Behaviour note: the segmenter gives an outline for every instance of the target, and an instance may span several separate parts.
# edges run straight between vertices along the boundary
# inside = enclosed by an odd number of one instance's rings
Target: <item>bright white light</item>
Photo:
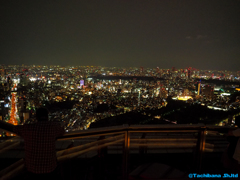
[[[228,93],[221,93],[222,96],[226,95],[224,96],[230,96],[232,94]]]
[[[33,77],[29,78],[30,81],[36,81],[37,79]]]

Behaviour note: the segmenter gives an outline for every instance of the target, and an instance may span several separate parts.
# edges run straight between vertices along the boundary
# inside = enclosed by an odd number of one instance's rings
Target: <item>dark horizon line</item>
[[[145,69],[155,69],[157,68],[162,69],[166,70],[164,69],[171,70],[172,68],[172,67],[176,68],[176,70],[182,69],[186,69],[189,67],[182,68],[175,67],[173,66],[170,68],[161,68],[158,66],[154,67],[150,67],[138,66],[140,67],[134,66],[108,66],[92,65],[68,65],[52,64],[47,64],[49,65],[43,64],[32,64],[26,63],[28,64],[22,63],[18,63],[14,64],[0,64],[0,68],[2,66],[13,66],[18,65],[18,66],[22,65],[31,66],[58,66],[63,67],[74,66],[72,67],[77,66],[82,66],[86,67],[87,66],[91,67],[91,66],[95,67],[99,67],[116,68],[139,68],[143,67]],[[238,70],[232,70],[226,69],[222,70],[216,69],[203,69],[192,67],[193,68],[197,70],[203,70],[220,71],[229,71],[238,72]],[[192,66],[188,66],[190,67]]]

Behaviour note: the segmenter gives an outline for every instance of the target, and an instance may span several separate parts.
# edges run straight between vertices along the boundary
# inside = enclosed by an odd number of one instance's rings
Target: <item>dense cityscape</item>
[[[49,111],[51,121],[60,121],[64,123],[66,132],[100,127],[121,125],[126,124],[196,124],[201,123],[211,125],[217,125],[221,126],[234,124],[235,116],[239,116],[240,100],[240,72],[236,72],[212,70],[201,70],[190,67],[179,69],[173,67],[169,69],[137,67],[127,68],[116,67],[76,66],[69,66],[65,67],[61,66],[17,65],[1,65],[1,84],[0,88],[1,110],[1,120],[15,125],[35,122],[35,110],[39,107],[46,107]],[[2,131],[0,135],[5,137],[6,133]]]

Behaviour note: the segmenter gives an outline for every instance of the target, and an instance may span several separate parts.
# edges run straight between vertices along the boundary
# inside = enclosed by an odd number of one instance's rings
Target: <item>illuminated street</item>
[[[17,111],[16,104],[16,92],[12,92],[11,95],[12,95],[11,104],[10,121],[9,119],[8,123],[10,123],[14,125],[18,125],[18,122],[16,118],[17,114],[16,116]],[[16,87],[16,83],[13,88],[14,90]]]

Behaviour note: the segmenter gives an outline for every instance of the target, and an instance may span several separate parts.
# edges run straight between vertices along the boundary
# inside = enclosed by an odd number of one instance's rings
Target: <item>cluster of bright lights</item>
[[[223,108],[211,106],[206,106],[210,109],[217,110],[221,110],[226,111],[228,110]]]
[[[232,94],[228,93],[221,93],[221,96],[230,96]]]
[[[189,99],[192,99],[192,96],[177,96],[177,99],[180,100],[185,101]]]
[[[37,79],[33,77],[29,78],[30,81],[36,81]]]

